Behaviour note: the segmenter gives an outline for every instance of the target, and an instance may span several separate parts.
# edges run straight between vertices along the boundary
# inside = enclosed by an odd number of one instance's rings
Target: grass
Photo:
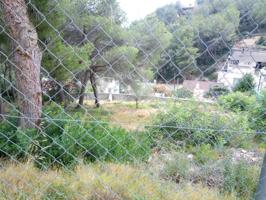
[[[101,162],[87,165],[80,165],[73,170],[68,171],[52,169],[45,171],[41,171],[33,166],[31,163],[17,164],[9,164],[0,168],[0,200],[13,199],[53,200],[58,199],[62,199],[111,200],[181,200],[185,199],[198,200],[221,200],[248,199],[253,194],[258,178],[258,167],[252,168],[247,164],[239,165],[234,165],[227,167],[227,173],[223,173],[224,165],[218,169],[221,160],[225,155],[229,156],[230,147],[226,146],[217,146],[217,148],[210,145],[183,146],[182,142],[179,146],[174,144],[168,148],[173,148],[176,153],[184,151],[184,155],[180,157],[176,157],[172,160],[165,161],[158,157],[155,167],[151,162],[143,162],[137,167],[126,162],[118,164]],[[159,113],[165,112],[166,108],[175,105],[177,106],[188,105],[183,102],[164,101],[166,102],[150,101],[141,102],[138,109],[135,108],[135,102],[101,102],[101,108],[97,109],[94,108],[93,102],[87,101],[85,104],[87,110],[82,109],[78,113],[76,109],[69,109],[69,114],[78,114],[82,120],[93,121],[106,122],[111,125],[118,125],[133,133],[135,130],[144,131],[140,133],[149,133],[145,128],[146,125],[150,125],[156,115]],[[205,104],[196,104],[200,112],[223,113],[222,109],[216,105]],[[258,144],[251,140],[247,140],[248,144],[257,149]],[[187,154],[193,154],[193,161],[187,161]],[[73,128],[73,136],[78,130],[74,128],[73,123],[68,126]],[[160,151],[169,150],[160,144]],[[230,196],[225,193],[230,191]],[[263,146],[260,151],[264,151]],[[225,113],[226,116],[231,113]],[[156,151],[156,147],[152,150]],[[148,172],[152,172],[152,176]],[[237,183],[241,180],[241,184]],[[156,170],[152,169],[153,166]]]
[[[108,122],[115,125],[119,125],[123,128],[127,129],[128,130],[143,130],[144,126],[148,123],[149,123],[152,118],[158,111],[161,106],[158,106],[157,102],[153,101],[154,102],[146,102],[142,104],[140,102],[140,105],[138,109],[135,108],[135,102],[110,102],[112,103],[105,101],[101,102],[101,108],[98,109],[92,108],[93,106],[92,102],[88,101],[84,105],[89,108],[89,109],[86,116],[89,120],[95,120]]]
[[[150,200],[181,200],[185,199],[194,200],[231,200],[236,199],[232,196],[222,195],[215,189],[209,189],[200,185],[191,185],[177,186],[169,182],[164,182],[149,175],[142,169],[126,165],[122,165],[106,163],[89,165],[84,165],[78,166],[72,173],[58,170],[41,171],[35,168],[30,162],[26,164],[9,164],[0,170],[0,186],[1,200],[13,199],[16,200],[24,199],[41,200],[51,200],[66,199],[75,200],[79,199],[94,200]]]

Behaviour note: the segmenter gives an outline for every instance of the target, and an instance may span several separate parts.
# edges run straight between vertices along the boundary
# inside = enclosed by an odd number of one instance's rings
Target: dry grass
[[[106,121],[110,122],[111,124],[118,125],[128,130],[142,130],[145,125],[150,122],[151,118],[158,112],[158,108],[154,108],[156,104],[155,102],[146,102],[142,104],[140,102],[140,106],[137,110],[135,107],[135,102],[110,102],[112,103],[105,101],[101,102],[101,107],[99,111],[94,110],[96,109],[91,109],[88,114],[94,116],[97,120]],[[88,101],[87,101],[85,105],[89,107],[93,107],[93,106],[92,102]]]
[[[232,200],[235,198],[222,196],[215,190],[210,190],[210,189],[195,185],[188,185],[181,188],[177,188],[169,183],[163,182],[154,178],[147,174],[142,169],[137,169],[127,165],[107,164],[102,165],[96,164],[84,166],[79,166],[76,170],[71,173],[53,170],[45,171],[40,171],[31,164],[11,165],[5,167],[0,170],[0,199],[5,200],[10,199],[14,200],[25,199],[38,200],[45,199],[53,200],[64,199],[77,200],[81,199],[92,200],[186,200]]]

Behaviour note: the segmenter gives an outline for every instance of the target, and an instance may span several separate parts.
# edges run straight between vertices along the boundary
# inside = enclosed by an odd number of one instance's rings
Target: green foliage
[[[264,0],[257,0],[256,2],[252,1],[253,5],[251,11],[252,15],[257,23],[259,24],[260,28],[264,29],[266,28],[265,15],[266,5]]]
[[[204,144],[199,146],[198,146],[193,149],[192,151],[195,156],[195,159],[198,164],[205,164],[209,162],[211,162],[218,159],[219,157],[219,155],[217,151],[209,144]]]
[[[255,83],[254,77],[250,74],[245,74],[236,84],[233,89],[233,91],[246,92],[252,92],[255,88],[256,84]]]
[[[57,107],[54,104],[49,107],[46,107],[45,111],[47,119],[42,124],[42,129],[39,133],[35,130],[20,130],[6,122],[2,122],[0,125],[0,142],[1,156],[13,156],[18,159],[30,156],[34,156],[34,160],[37,165],[42,168],[53,166],[73,166],[81,161],[90,162],[97,161],[132,162],[136,160],[143,160],[147,159],[150,153],[150,141],[147,135],[140,132],[129,132],[121,128],[109,126],[107,123],[91,122],[86,122],[86,119],[82,120],[79,117],[80,113],[77,113],[71,117],[68,116]],[[72,117],[76,120],[74,122]]]
[[[189,174],[189,169],[192,165],[191,161],[188,159],[186,154],[179,153],[175,153],[172,158],[166,161],[164,167],[162,171],[162,177],[176,181],[181,181],[177,179],[187,179]]]
[[[200,76],[212,78],[217,70],[213,67],[209,67],[212,65],[218,60],[227,55],[228,52],[233,45],[237,38],[238,26],[240,22],[240,11],[237,6],[236,3],[228,0],[222,2],[215,0],[205,0],[190,13],[189,17],[180,10],[179,6],[168,5],[158,9],[156,14],[160,20],[166,24],[173,37],[171,44],[165,53],[163,53],[160,60],[160,66],[162,66],[157,76],[157,78],[163,81],[169,81],[173,80],[193,77]]]
[[[250,110],[249,115],[251,126],[251,127],[259,133],[260,133],[261,137],[265,143],[266,139],[265,135],[266,125],[266,90],[265,90],[261,92],[257,98],[257,104]]]
[[[181,141],[190,146],[195,146],[203,144],[208,144],[213,145],[218,144],[236,146],[241,146],[241,144],[248,136],[250,131],[247,117],[244,115],[240,115],[232,113],[229,115],[219,111],[206,110],[206,109],[200,107],[195,103],[185,103],[180,105],[175,106],[171,106],[167,109],[156,116],[150,130],[152,136],[155,144],[163,142],[170,143],[174,143]]]
[[[43,64],[42,64],[46,69],[49,74],[58,81],[62,82],[69,79],[76,72],[86,68],[90,65],[91,61],[90,61],[88,56],[92,50],[93,50],[91,45],[87,44],[81,47],[76,47],[64,44],[64,43],[60,41],[57,41],[47,45],[47,49],[44,54],[43,60]]]
[[[173,94],[175,96],[173,97],[180,98],[192,98],[193,96],[193,92],[191,92],[191,91],[184,88],[179,88],[181,89],[176,89]]]
[[[177,20],[173,25],[172,23],[172,28],[174,31],[170,46],[167,49],[161,56],[159,64],[160,68],[156,77],[161,80],[175,80],[178,78],[182,79],[187,77],[193,75],[197,74],[198,70],[196,65],[195,67],[195,60],[198,55],[198,50],[195,46],[195,39],[196,35],[195,31],[191,26],[186,20],[186,19],[182,17]]]
[[[23,130],[17,129],[17,124],[9,121],[2,121],[4,122],[0,122],[0,157],[11,157],[11,156],[16,159],[24,158],[24,157],[29,155],[33,149],[32,148],[32,143],[37,137],[37,131],[34,129]]]
[[[153,15],[149,15],[151,16],[147,16],[145,19],[138,21],[134,22],[129,28],[130,41],[132,45],[133,46],[139,49],[138,60],[138,64],[136,65],[143,67],[148,67],[152,64],[153,65],[157,65],[160,59],[160,56],[164,49],[168,47],[170,44],[172,38],[172,34],[169,32],[164,23],[159,20],[156,16]],[[149,60],[149,62],[146,61]]]
[[[156,16],[163,22],[167,25],[171,25],[172,24],[176,21],[178,16],[182,11],[182,10],[179,3],[174,3],[176,4],[170,4],[163,7],[157,9],[156,12]]]
[[[10,124],[6,122],[2,121],[1,123],[0,121],[0,154],[1,158],[3,156],[13,155],[15,154],[17,149],[16,148],[16,141],[17,139],[15,135],[16,131],[16,124]]]
[[[232,1],[227,0],[222,2],[217,0],[213,1],[206,1],[197,9],[192,17],[192,25],[195,29],[199,31],[199,36],[196,42],[196,46],[199,50],[200,55],[197,59],[197,64],[207,77],[213,74],[215,71],[214,69],[209,67],[215,63],[216,59],[219,59],[226,55],[229,50],[228,46],[231,47],[237,38],[237,28],[239,24],[240,20],[240,12]],[[208,51],[205,50],[208,46]]]
[[[233,163],[232,160],[227,160],[229,161],[225,161],[224,171],[223,174],[224,176],[223,191],[227,193],[233,193],[237,194],[238,197],[242,199],[253,199],[255,194],[259,175],[259,167],[257,166],[251,166],[247,163],[243,161],[237,163]]]
[[[252,96],[246,94],[241,92],[234,92],[232,93],[228,93],[230,94],[219,97],[218,101],[219,105],[226,109],[234,112],[245,111],[251,110],[251,109],[255,107],[256,101],[256,97],[252,95]]]
[[[223,95],[227,95],[230,92],[229,89],[223,86],[216,85],[216,86],[211,87],[209,90],[204,96],[208,98],[216,98]]]

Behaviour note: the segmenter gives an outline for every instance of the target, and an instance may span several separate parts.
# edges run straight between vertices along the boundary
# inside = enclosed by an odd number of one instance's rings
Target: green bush
[[[40,167],[54,165],[70,166],[75,165],[80,161],[91,162],[100,160],[103,161],[113,161],[117,162],[132,161],[136,159],[142,160],[147,159],[150,153],[150,143],[147,135],[140,133],[128,132],[121,128],[111,127],[106,123],[89,122],[81,121],[79,123],[70,121],[64,124],[64,125],[59,132],[56,128],[49,128],[39,139],[39,143],[41,147],[38,151],[36,159]]]
[[[151,150],[148,135],[140,132],[129,132],[124,129],[110,126],[106,123],[90,122],[86,122],[86,119],[80,119],[80,113],[72,114],[72,119],[59,108],[54,104],[47,107],[44,110],[46,118],[41,125],[41,131],[32,130],[28,129],[24,130],[17,129],[16,125],[12,126],[7,122],[0,123],[0,156],[8,157],[12,156],[18,159],[24,159],[32,155],[38,167],[45,168],[52,166],[73,166],[82,161],[86,161],[91,162],[99,160],[104,161],[125,162],[129,161],[132,162],[136,159],[139,160],[143,160],[148,158]]]
[[[181,141],[187,145],[195,146],[203,144],[208,144],[212,145],[219,144],[225,144],[234,146],[237,145],[241,145],[241,141],[246,138],[250,131],[247,117],[244,115],[240,115],[232,113],[228,114],[221,112],[211,110],[207,111],[206,108],[196,105],[196,103],[183,103],[185,104],[170,107],[166,110],[157,115],[149,129],[152,138],[155,145],[163,143],[163,142],[175,144]],[[237,140],[237,143],[234,142]]]
[[[217,160],[219,157],[219,155],[217,151],[209,144],[203,144],[203,145],[195,147],[192,151],[198,164],[205,164],[212,161]]]
[[[33,141],[37,136],[37,131],[34,129],[23,130],[17,129],[17,125],[7,121],[4,121],[0,123],[0,157],[11,157],[11,156],[17,159],[23,158],[29,154],[31,150],[31,145]]]
[[[188,158],[186,154],[179,153],[175,153],[172,158],[166,161],[161,173],[161,175],[163,178],[173,180],[178,182],[182,180],[179,179],[189,179],[188,174],[189,176],[189,169],[191,168],[192,164],[192,163]]]
[[[173,97],[180,98],[192,98],[193,96],[193,92],[191,92],[191,91],[184,88],[179,88],[181,89],[176,89],[173,94],[175,96]]]
[[[241,92],[253,92],[254,89],[256,85],[254,79],[254,77],[250,74],[245,74],[236,84],[233,89],[234,92],[238,91]]]
[[[266,90],[265,90],[261,92],[261,93],[257,98],[257,103],[254,108],[250,110],[249,115],[250,120],[251,128],[255,130],[261,135],[260,138],[263,138],[266,143],[265,129],[266,131]]]
[[[211,87],[208,92],[204,95],[207,98],[216,98],[222,95],[225,95],[229,93],[230,92],[226,87],[218,85]]]
[[[8,123],[6,121],[2,121],[1,123],[0,121],[0,156],[3,157],[10,155],[14,155],[16,152],[17,151],[16,146],[17,139],[15,134],[16,132],[16,124]]]
[[[254,107],[256,103],[256,99],[255,96],[250,96],[241,92],[236,92],[223,96],[219,97],[218,101],[219,105],[226,109],[234,112],[243,111],[247,111]]]
[[[233,163],[232,160],[226,160],[224,166],[224,170],[223,174],[224,178],[223,187],[223,191],[226,193],[232,193],[237,194],[237,196],[241,199],[253,199],[256,191],[256,187],[258,182],[259,176],[259,167],[257,166],[251,166],[247,163],[243,161],[237,163]]]

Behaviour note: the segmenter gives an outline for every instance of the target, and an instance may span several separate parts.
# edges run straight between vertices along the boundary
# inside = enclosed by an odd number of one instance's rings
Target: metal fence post
[[[255,199],[256,200],[266,200],[266,153],[265,153],[263,162],[259,181],[257,188]]]

